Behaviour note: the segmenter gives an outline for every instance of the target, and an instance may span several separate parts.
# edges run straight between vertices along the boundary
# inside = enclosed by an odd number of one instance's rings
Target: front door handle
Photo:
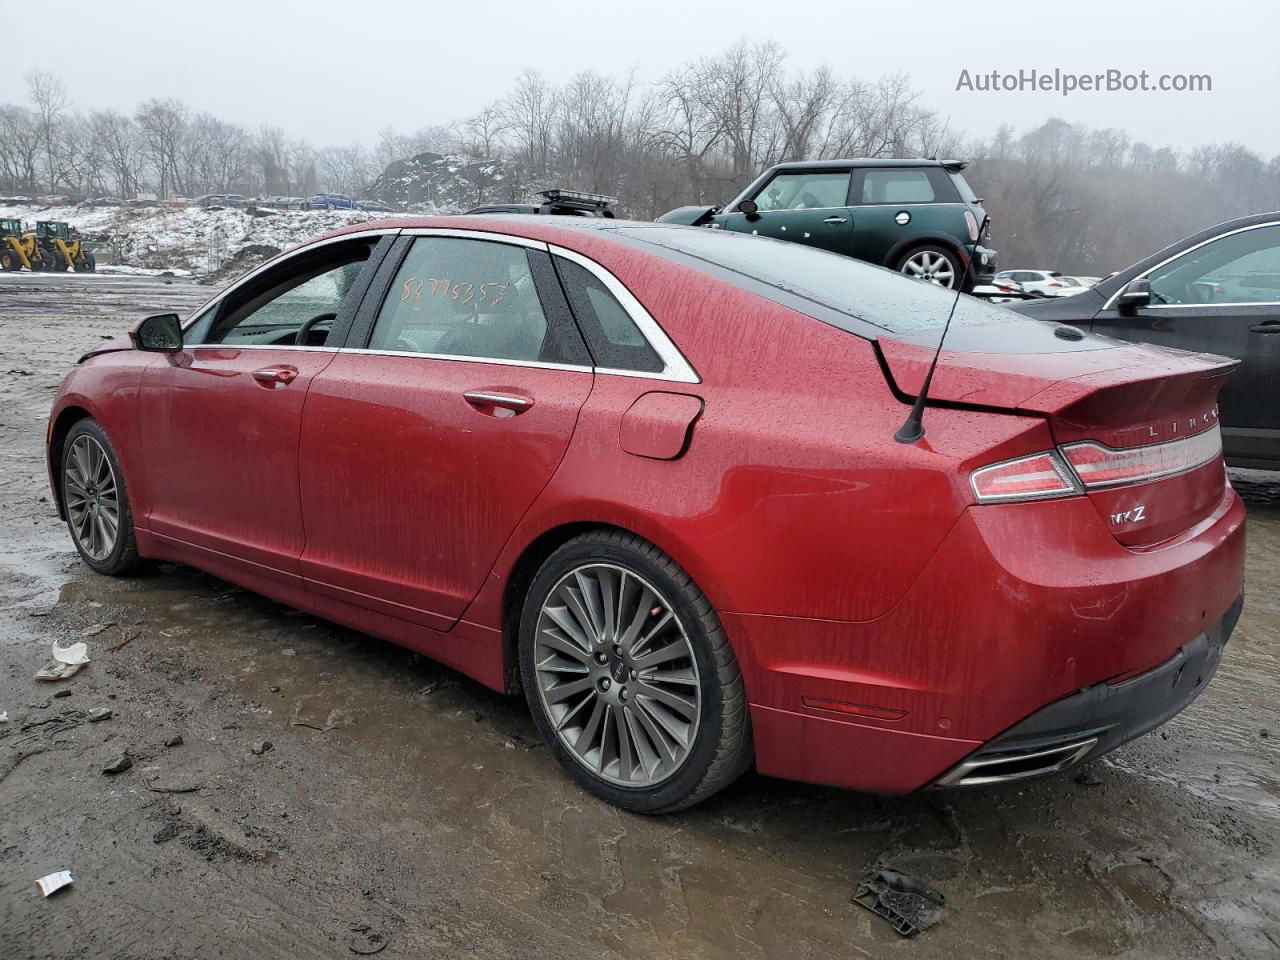
[[[291,366],[284,365],[253,370],[252,377],[261,384],[272,389],[281,386],[285,386],[292,382],[298,375],[298,370]]]
[[[840,224],[846,222],[846,218],[838,216],[831,216],[824,219],[822,222],[828,224]]]
[[[463,394],[466,401],[481,411],[493,416],[511,416],[528,410],[535,402],[530,398],[514,394],[485,391],[469,391]]]
[[[1269,334],[1280,333],[1280,320],[1268,320],[1250,326],[1249,330],[1256,333]]]

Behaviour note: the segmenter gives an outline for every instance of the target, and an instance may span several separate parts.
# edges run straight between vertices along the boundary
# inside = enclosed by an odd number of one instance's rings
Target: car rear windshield
[[[619,234],[686,256],[720,269],[717,273],[736,285],[861,336],[874,338],[878,331],[865,328],[864,323],[887,333],[906,336],[943,328],[956,297],[953,291],[834,253],[791,242],[702,227],[638,226],[620,229]],[[1010,314],[1006,309],[963,295],[956,308],[952,325],[976,325],[1009,322]],[[804,300],[822,309],[819,313],[805,308]]]
[[[956,172],[951,172],[950,176],[960,195],[963,202],[970,204],[975,204],[979,202],[979,198],[961,174]]]

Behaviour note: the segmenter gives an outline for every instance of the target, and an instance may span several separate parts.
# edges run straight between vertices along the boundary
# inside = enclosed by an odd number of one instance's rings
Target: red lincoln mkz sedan
[[[905,444],[894,437],[921,386],[955,295],[815,248],[721,231],[619,221],[488,216],[391,221],[326,236],[281,256],[236,282],[188,320],[158,315],[85,355],[62,383],[48,426],[48,462],[59,509],[86,564],[103,574],[127,574],[145,557],[194,565],[242,586],[439,659],[498,691],[524,691],[538,727],[567,772],[595,794],[636,812],[679,810],[726,786],[753,763],[764,774],[880,792],[1015,780],[1061,770],[1150,730],[1187,705],[1207,684],[1241,609],[1245,513],[1225,476],[1214,403],[1233,361],[1100,339],[961,297],[931,386],[923,437]]]

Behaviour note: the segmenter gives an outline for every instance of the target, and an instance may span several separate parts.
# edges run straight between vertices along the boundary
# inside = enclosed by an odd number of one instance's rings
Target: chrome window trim
[[[435,236],[494,241],[546,251],[549,245],[545,242],[515,235],[478,230],[452,228],[419,227],[415,228],[403,228],[400,232],[402,236]]]
[[[1270,307],[1280,306],[1280,301],[1238,301],[1207,304],[1150,304],[1142,309],[1216,309],[1224,307]]]
[[[1102,309],[1110,309],[1129,284],[1137,280],[1147,278],[1155,271],[1172,262],[1186,256],[1207,245],[1230,236],[1258,229],[1280,226],[1280,220],[1267,222],[1239,228],[1211,237],[1164,260],[1140,274],[1133,277],[1123,285],[1107,300]],[[1171,308],[1204,307],[1214,308],[1227,306],[1257,305],[1262,306],[1276,303],[1272,301],[1260,302],[1212,304],[1153,304],[1146,308],[1167,309]]]
[[[258,344],[220,343],[195,344],[184,346],[184,350],[278,350],[338,353],[339,347],[318,346]]]
[[[400,228],[381,228],[348,233],[314,242],[307,242],[268,260],[241,277],[229,286],[217,293],[193,312],[181,325],[184,332],[210,308],[239,288],[269,269],[273,269],[300,255],[332,244],[361,238],[376,237],[400,234]],[[197,346],[214,346],[214,344],[201,344]]]
[[[627,371],[601,368],[597,372],[670,382],[701,383],[700,377],[658,323],[627,287],[608,270],[597,262],[579,253],[553,244],[548,244],[549,252],[575,263],[592,273],[618,301],[663,362],[664,366],[661,372]]]
[[[591,373],[600,372],[590,366],[537,361],[417,352],[348,347],[337,348],[338,354],[350,354],[478,363],[509,366]]]

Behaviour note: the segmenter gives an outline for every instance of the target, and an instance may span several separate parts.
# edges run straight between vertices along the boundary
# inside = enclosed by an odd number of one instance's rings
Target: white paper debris
[[[36,885],[42,896],[47,897],[60,889],[73,884],[73,878],[70,870],[62,870],[36,880]]]
[[[58,662],[71,665],[81,665],[89,662],[87,643],[78,642],[65,647],[60,647],[55,643],[52,647],[52,657]]]
[[[82,641],[63,647],[53,644],[51,652],[53,659],[45,664],[35,676],[37,680],[53,681],[68,678],[80,670],[89,660],[87,644]]]
[[[0,723],[7,723],[9,719],[7,711],[0,711]]]

